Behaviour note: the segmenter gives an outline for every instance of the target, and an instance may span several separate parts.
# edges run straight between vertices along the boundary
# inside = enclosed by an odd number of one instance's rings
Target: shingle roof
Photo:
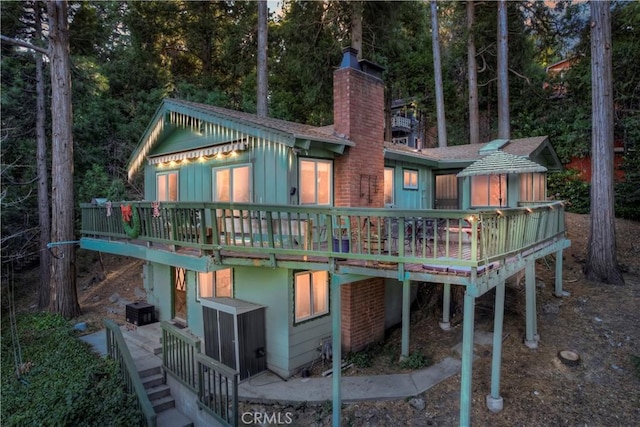
[[[543,172],[547,171],[547,168],[522,156],[512,154],[502,151],[497,151],[474,162],[456,175],[459,177],[482,175],[520,173]]]
[[[314,140],[345,145],[354,145],[354,143],[345,138],[335,135],[333,131],[333,126],[318,127],[272,118],[268,118],[260,117],[255,114],[247,113],[219,107],[187,101],[174,99],[166,99],[165,102],[171,104],[181,105],[207,113],[211,113],[265,128],[287,133],[297,138]]]

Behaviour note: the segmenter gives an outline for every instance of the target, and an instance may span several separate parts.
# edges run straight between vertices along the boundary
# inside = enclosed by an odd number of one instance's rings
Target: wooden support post
[[[451,286],[449,283],[445,283],[443,289],[443,308],[442,306],[443,311],[442,320],[439,324],[442,330],[450,330],[451,327],[450,322],[450,306],[451,290]]]
[[[563,273],[563,251],[562,249],[556,252],[555,273],[555,290],[554,295],[557,297],[566,297],[571,296],[569,292],[563,290],[562,271]]]
[[[402,299],[402,322],[401,353],[400,360],[403,360],[409,356],[410,323],[410,285],[411,283],[409,279],[403,280]]]
[[[487,407],[490,411],[495,413],[500,412],[503,408],[503,400],[500,394],[501,361],[502,347],[502,341],[504,310],[505,288],[505,282],[503,278],[498,283],[495,289],[494,322],[493,337],[492,359],[491,382],[491,393],[486,396],[486,403]]]
[[[471,425],[472,382],[473,345],[474,333],[474,323],[475,297],[469,294],[468,289],[464,296],[463,333],[461,371],[460,408],[460,418],[459,422],[460,426],[467,427]]]
[[[535,262],[532,261],[527,263],[525,267],[525,281],[526,313],[526,326],[525,345],[531,349],[536,349],[538,346],[539,337],[537,334],[537,320],[536,297],[536,293]]]
[[[331,300],[332,322],[332,367],[333,369],[332,384],[333,399],[332,404],[332,426],[336,427],[340,427],[341,423],[341,350],[341,289],[340,282],[336,276],[332,274],[331,283]]]

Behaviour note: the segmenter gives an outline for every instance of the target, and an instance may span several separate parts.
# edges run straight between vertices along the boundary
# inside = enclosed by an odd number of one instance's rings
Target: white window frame
[[[229,268],[205,273],[201,272],[198,272],[197,277],[197,285],[196,300],[199,301],[204,298],[234,298],[234,277],[232,268]],[[222,276],[228,273],[229,275],[229,295],[220,295],[218,285],[220,281],[224,279]],[[203,290],[207,290],[207,292],[203,292]]]
[[[300,172],[299,175],[299,200],[301,205],[306,205],[329,206],[333,204],[333,162],[329,160],[310,158],[301,158],[298,163]],[[304,186],[302,172],[302,163],[305,162],[314,163],[314,201],[303,203],[303,192],[305,188]],[[329,195],[327,203],[319,203],[318,196],[319,192],[318,175],[318,164],[323,164],[328,165],[329,170],[328,183],[328,189]]]
[[[395,168],[391,167],[384,167],[384,182],[383,191],[384,205],[389,207],[395,205]],[[389,190],[391,194],[390,195],[390,202],[387,202],[387,190]],[[386,182],[388,178],[391,182]]]
[[[252,163],[244,163],[240,164],[225,166],[221,166],[212,168],[212,199],[214,202],[219,201],[225,202],[248,203],[252,203],[253,191],[253,184]],[[248,200],[246,201],[234,200],[234,190],[233,169],[248,168]],[[217,186],[217,173],[224,170],[228,170],[230,175],[229,178],[229,200],[221,200],[217,198],[218,189]]]
[[[403,189],[417,190],[419,187],[419,175],[418,170],[412,169],[403,169]],[[409,178],[409,181],[406,179]]]
[[[327,271],[317,270],[319,271],[307,271],[299,272],[294,274],[294,324],[305,322],[329,314],[330,310],[329,303],[329,275]],[[298,298],[303,290],[301,287],[305,285],[304,283],[299,283],[298,279],[304,276],[308,277],[308,284],[309,288],[305,290],[309,294],[308,308],[309,306],[308,315],[299,315],[298,310],[299,307]],[[314,297],[314,278],[319,279],[322,274],[324,276],[323,283],[318,283],[318,286],[323,286],[324,298],[324,310],[320,310],[316,311]]]
[[[179,172],[176,170],[171,170],[169,171],[162,171],[156,173],[156,201],[179,201]],[[170,199],[170,179],[169,179],[171,175],[175,175],[176,181],[176,195],[175,199]],[[165,185],[166,193],[162,195],[160,193],[160,179],[166,180]]]

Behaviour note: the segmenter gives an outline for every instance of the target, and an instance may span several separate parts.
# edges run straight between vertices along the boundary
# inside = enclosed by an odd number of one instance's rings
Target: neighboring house
[[[359,60],[349,48],[334,75],[334,125],[320,128],[176,99],[163,100],[130,160],[129,176],[144,172],[145,202],[132,202],[141,222],[139,232],[124,236],[122,225],[101,207],[84,205],[81,247],[145,259],[144,280],[148,303],[153,304],[158,319],[179,323],[204,341],[207,354],[237,369],[243,379],[267,369],[287,378],[328,352],[331,341],[345,351],[356,351],[384,338],[385,329],[402,321],[403,332],[408,326],[409,288],[420,281],[469,286],[467,296],[472,299],[493,288],[501,280],[547,253],[561,253],[566,245],[561,205],[546,204],[546,173],[510,173],[457,178],[458,172],[498,151],[555,171],[562,168],[547,137],[492,141],[486,144],[420,150],[384,141],[384,86],[377,65]],[[527,339],[537,339],[535,328],[528,313]],[[408,356],[408,335],[403,334],[402,355]],[[506,233],[511,218],[521,224]],[[463,383],[470,380],[470,366],[464,370]],[[472,354],[463,354],[463,364],[471,364]],[[539,207],[519,209],[523,202]],[[545,221],[545,227],[537,227],[535,221]]]
[[[400,100],[394,100],[391,104],[391,143],[398,144],[411,148],[423,148],[425,139],[423,128],[420,126],[420,122],[417,116],[417,111],[412,104],[411,100],[398,99]]]
[[[551,99],[566,98],[568,90],[565,79],[566,72],[581,59],[578,57],[570,57],[572,58],[567,58],[550,65],[546,67],[546,72],[549,81],[545,81],[543,84],[543,89],[552,88],[552,92]]]

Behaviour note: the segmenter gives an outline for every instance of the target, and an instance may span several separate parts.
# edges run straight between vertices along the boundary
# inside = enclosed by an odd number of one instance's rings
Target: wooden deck
[[[227,266],[245,266],[327,270],[333,273],[476,286],[485,291],[492,287],[489,283],[496,273],[504,274],[523,266],[526,261],[542,257],[566,247],[563,205],[558,202],[513,209],[454,211],[432,210],[397,210],[365,208],[320,208],[293,206],[247,205],[212,203],[164,203],[159,206],[146,202],[124,202],[137,210],[140,223],[140,234],[131,239],[125,232],[118,205],[114,204],[110,216],[105,206],[82,205],[82,245],[90,249],[153,260],[171,259],[171,265],[181,265],[199,271],[208,271]]]

